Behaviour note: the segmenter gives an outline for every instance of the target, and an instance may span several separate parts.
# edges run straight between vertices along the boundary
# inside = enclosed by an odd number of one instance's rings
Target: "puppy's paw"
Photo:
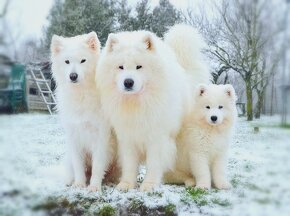
[[[135,185],[131,183],[125,182],[120,182],[116,187],[117,189],[123,191],[127,191],[131,189],[134,189],[135,187]]]
[[[140,187],[140,191],[145,192],[152,192],[155,187],[159,186],[159,185],[158,183],[150,182],[143,182]]]
[[[216,188],[222,190],[228,190],[232,188],[232,186],[230,182],[226,181],[222,181],[220,182],[216,182],[215,185]]]
[[[200,189],[207,190],[211,189],[211,185],[206,183],[197,183],[195,187],[196,188]]]
[[[91,192],[97,192],[101,193],[102,191],[101,185],[97,185],[91,184],[88,186],[88,190]]]
[[[194,179],[192,178],[188,178],[190,179],[186,179],[185,182],[184,181],[186,187],[192,187],[196,186],[196,183]]]

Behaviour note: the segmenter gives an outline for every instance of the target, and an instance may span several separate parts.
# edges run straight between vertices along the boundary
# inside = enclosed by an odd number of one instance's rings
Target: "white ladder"
[[[54,94],[51,89],[48,83],[49,83],[49,81],[45,79],[45,78],[41,69],[42,68],[35,68],[29,67],[28,71],[29,70],[32,76],[32,78],[36,85],[42,97],[43,101],[46,105],[48,110],[51,115],[53,114],[53,110],[52,110],[51,106],[56,105],[56,100]],[[44,94],[48,94],[50,96],[51,100],[52,101],[47,101],[47,100]],[[46,90],[44,90],[41,88],[41,84],[45,84]],[[37,76],[36,72],[37,74],[38,72],[38,78]]]

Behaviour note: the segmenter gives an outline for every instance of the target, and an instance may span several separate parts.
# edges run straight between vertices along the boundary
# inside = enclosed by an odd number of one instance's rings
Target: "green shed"
[[[0,112],[10,112],[15,113],[23,111],[27,111],[26,87],[25,66],[20,64],[6,61],[7,62],[1,62],[0,67]]]

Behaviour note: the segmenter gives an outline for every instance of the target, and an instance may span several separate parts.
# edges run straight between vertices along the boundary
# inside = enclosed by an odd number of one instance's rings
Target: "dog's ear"
[[[228,84],[226,84],[225,86],[224,84],[225,92],[229,98],[230,97],[234,102],[237,100],[237,97],[234,89],[232,85]]]
[[[207,87],[207,85],[205,84],[200,84],[197,88],[197,95],[199,96],[203,96],[205,94]]]
[[[147,51],[148,50],[154,50],[154,40],[152,34],[148,32],[148,34],[147,32],[143,39],[144,44],[145,43]]]
[[[100,48],[100,42],[98,38],[96,33],[93,31],[87,34],[87,38],[86,43],[88,44],[89,48],[95,51],[98,51]]]
[[[107,40],[106,44],[106,48],[107,52],[112,52],[114,48],[115,45],[119,42],[117,36],[115,34],[111,33],[110,33]]]
[[[50,48],[52,56],[55,56],[56,55],[61,51],[62,47],[62,41],[63,37],[57,35],[53,35],[51,42]]]

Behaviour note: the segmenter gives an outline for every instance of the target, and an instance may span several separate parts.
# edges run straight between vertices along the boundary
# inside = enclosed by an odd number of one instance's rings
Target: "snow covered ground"
[[[143,193],[133,190],[126,193],[116,191],[113,186],[105,186],[103,195],[82,190],[65,187],[59,179],[61,175],[58,168],[64,155],[64,133],[59,124],[56,116],[51,116],[43,114],[23,114],[19,115],[0,115],[0,215],[80,215],[84,214],[89,215],[95,214],[106,215],[228,215],[290,215],[290,129],[283,129],[279,127],[279,117],[264,117],[260,120],[249,123],[243,119],[239,120],[236,136],[230,152],[229,171],[230,178],[234,188],[229,191],[218,191],[214,189],[205,192],[175,185],[163,185],[152,193]],[[254,126],[260,126],[260,132],[254,133]]]

